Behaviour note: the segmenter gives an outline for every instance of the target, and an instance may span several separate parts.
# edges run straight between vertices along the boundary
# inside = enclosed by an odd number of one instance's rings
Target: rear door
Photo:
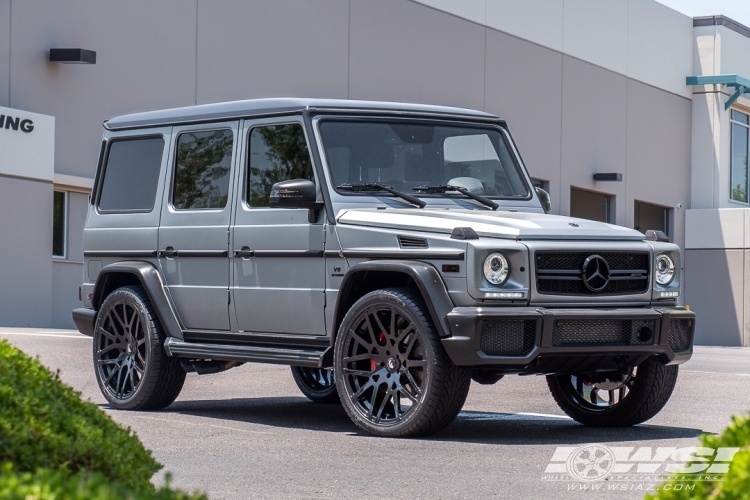
[[[230,330],[229,311],[229,227],[233,202],[233,189],[239,121],[174,127],[168,180],[163,203],[159,235],[159,259],[170,295],[185,329],[192,330]]]
[[[232,236],[234,309],[238,327],[240,332],[325,335],[324,308],[325,267],[323,237],[325,214],[321,210],[315,222],[308,222],[308,209],[269,209],[268,198],[272,185],[283,180],[300,179],[315,180],[308,144],[301,118],[297,117],[273,119],[246,120],[243,125],[244,149],[241,158],[240,198],[237,204]]]

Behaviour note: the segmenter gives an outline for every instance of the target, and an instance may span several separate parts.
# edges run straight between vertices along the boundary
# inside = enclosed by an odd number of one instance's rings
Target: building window
[[[748,204],[748,131],[750,130],[749,115],[732,109],[731,118],[731,182],[730,199]]]
[[[53,212],[53,257],[58,258],[66,258],[67,220],[67,193],[60,191],[54,191]]]
[[[614,215],[613,211],[614,201],[614,196],[606,194],[571,187],[570,215],[574,217],[592,220],[609,223],[614,223]]]
[[[645,202],[635,201],[634,206],[634,228],[639,231],[644,233],[648,230],[654,230],[663,231],[667,236],[671,236],[670,231],[670,221],[671,209],[661,206]]]

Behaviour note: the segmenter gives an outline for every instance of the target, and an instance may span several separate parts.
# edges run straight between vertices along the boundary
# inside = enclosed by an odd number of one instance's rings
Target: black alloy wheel
[[[107,297],[98,311],[93,340],[93,359],[96,378],[103,395],[113,407],[120,409],[133,409],[138,410],[163,408],[172,403],[179,393],[185,380],[185,373],[176,359],[168,357],[162,347],[165,338],[147,296],[140,286],[128,286],[117,289]]]
[[[333,369],[292,366],[291,369],[294,380],[301,392],[310,400],[317,403],[338,403],[339,399]]]
[[[450,423],[457,415],[464,403],[470,386],[471,371],[453,365],[440,343],[421,297],[407,289],[385,289],[369,293],[355,303],[344,318],[335,344],[334,365],[336,381],[343,406],[352,420],[362,429],[372,434],[382,436],[412,436],[423,435],[438,431]]]
[[[612,377],[612,380],[602,379],[593,380],[585,375],[552,375],[547,377],[548,386],[557,404],[568,416],[581,423],[592,426],[615,427],[636,425],[652,418],[665,406],[675,386],[678,373],[678,366],[665,366],[658,362],[657,358],[651,357],[632,369],[623,377]]]

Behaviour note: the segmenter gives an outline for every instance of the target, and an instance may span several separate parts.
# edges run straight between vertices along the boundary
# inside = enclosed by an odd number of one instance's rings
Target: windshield
[[[460,187],[474,194],[500,198],[528,198],[529,190],[519,167],[516,163],[504,136],[498,129],[452,125],[434,125],[417,122],[394,121],[390,122],[378,121],[324,120],[320,125],[323,144],[334,186],[376,183],[413,194],[416,187],[443,185]],[[424,191],[416,191],[418,195],[424,195]]]

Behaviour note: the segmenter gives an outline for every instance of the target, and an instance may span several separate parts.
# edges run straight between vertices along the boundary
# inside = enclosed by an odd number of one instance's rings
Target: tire
[[[93,357],[96,379],[102,393],[113,408],[129,410],[151,410],[164,408],[172,403],[180,393],[186,374],[177,359],[167,356],[163,348],[165,336],[145,291],[139,286],[126,286],[117,289],[107,296],[98,312],[93,339]]]
[[[591,385],[586,383],[585,378],[572,375],[559,375],[547,376],[548,385],[553,397],[559,406],[568,416],[585,425],[603,427],[624,427],[639,424],[652,418],[666,405],[675,387],[679,369],[678,366],[666,366],[659,363],[655,357],[650,357],[632,370],[623,382],[607,382]],[[606,399],[599,395],[602,391],[607,391]]]
[[[444,350],[421,297],[408,289],[384,289],[371,292],[359,299],[347,313],[343,320],[336,339],[334,354],[334,371],[338,391],[343,407],[353,422],[361,429],[376,436],[409,437],[426,435],[439,431],[453,421],[465,402],[471,384],[471,371],[453,364]]]
[[[329,369],[292,366],[291,371],[294,379],[300,391],[309,399],[314,402],[319,403],[332,404],[340,402],[334,376],[333,371]]]

